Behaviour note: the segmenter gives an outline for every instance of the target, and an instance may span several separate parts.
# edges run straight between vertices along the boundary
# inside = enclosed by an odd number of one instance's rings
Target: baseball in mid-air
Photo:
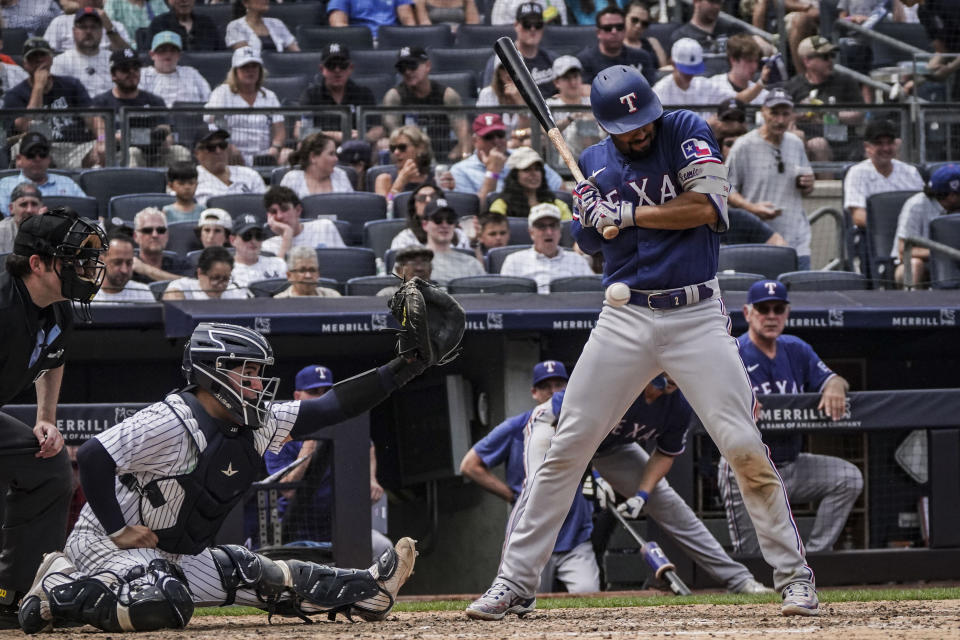
[[[606,288],[605,297],[606,301],[611,305],[617,307],[622,306],[629,302],[631,295],[628,285],[622,282],[614,282]]]

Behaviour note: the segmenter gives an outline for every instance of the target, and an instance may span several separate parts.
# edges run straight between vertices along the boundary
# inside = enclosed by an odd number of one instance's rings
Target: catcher
[[[28,634],[83,622],[109,632],[184,628],[190,620],[195,606],[245,605],[307,620],[315,612],[380,621],[389,613],[399,590],[412,572],[416,555],[415,541],[404,537],[367,570],[341,569],[296,560],[274,561],[238,545],[213,545],[213,538],[227,514],[244,497],[254,478],[265,450],[277,451],[285,441],[314,435],[318,425],[331,425],[368,410],[428,368],[455,358],[464,327],[463,309],[445,293],[417,278],[405,283],[389,303],[401,326],[397,357],[384,365],[339,383],[321,397],[304,401],[272,402],[280,379],[267,377],[267,368],[275,362],[268,340],[252,329],[228,324],[200,323],[184,346],[183,369],[188,385],[87,442],[77,452],[81,481],[87,501],[63,551],[46,555],[19,612],[20,626]]]

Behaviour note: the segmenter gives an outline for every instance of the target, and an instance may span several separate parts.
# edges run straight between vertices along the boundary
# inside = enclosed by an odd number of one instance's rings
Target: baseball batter
[[[785,285],[777,280],[762,280],[750,286],[743,312],[748,324],[748,331],[738,338],[739,350],[756,394],[820,392],[821,396],[819,407],[835,421],[845,415],[847,380],[832,371],[820,358],[809,344],[797,337],[783,334],[789,314],[789,301]],[[805,547],[811,552],[832,550],[863,487],[862,473],[854,464],[837,457],[802,452],[803,437],[798,431],[778,434],[766,432],[763,437],[791,498],[798,502],[818,502],[817,514]],[[740,490],[726,460],[722,457],[718,469],[718,483],[727,513],[728,524],[734,549],[740,553],[757,553],[757,535],[746,516]]]
[[[403,538],[368,570],[336,569],[309,562],[271,560],[238,545],[213,545],[213,539],[225,517],[243,498],[258,472],[264,451],[278,451],[285,441],[314,434],[319,426],[335,424],[372,407],[425,368],[424,362],[398,357],[386,365],[341,382],[320,398],[280,403],[273,400],[280,379],[266,377],[266,368],[275,361],[267,339],[252,329],[228,324],[202,323],[193,332],[184,351],[183,369],[188,385],[83,444],[77,455],[86,502],[63,552],[48,554],[20,608],[21,629],[30,634],[63,624],[86,623],[111,632],[182,628],[189,622],[195,605],[249,605],[284,615],[305,616],[322,611],[354,614],[369,620],[383,619],[392,607],[397,592],[412,570],[416,553],[412,539]]]
[[[754,396],[734,339],[729,333],[729,321],[717,283],[718,234],[726,229],[728,184],[720,153],[708,125],[694,113],[684,110],[665,113],[643,76],[634,68],[616,65],[599,73],[591,86],[591,105],[595,118],[611,137],[585,150],[579,160],[582,172],[593,177],[578,184],[575,190],[579,220],[572,225],[578,245],[588,253],[604,253],[604,285],[623,281],[631,290],[630,302],[621,306],[604,305],[567,387],[564,410],[546,456],[531,482],[528,497],[505,546],[498,576],[489,590],[466,609],[468,617],[498,620],[508,613],[524,614],[534,609],[536,583],[584,469],[608,432],[651,380],[663,370],[676,382],[731,466],[743,493],[744,503],[756,529],[764,558],[774,569],[774,585],[783,595],[783,615],[817,615],[818,603],[812,570],[805,564],[804,549],[780,478],[753,420]],[[612,225],[620,228],[618,237],[604,241],[601,231]]]

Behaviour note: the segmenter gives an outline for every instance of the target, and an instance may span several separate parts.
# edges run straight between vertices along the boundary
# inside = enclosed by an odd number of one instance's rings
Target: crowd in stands
[[[873,250],[900,264],[906,236],[928,237],[931,217],[957,211],[958,170],[951,164],[931,172],[898,159],[904,122],[883,105],[912,95],[956,97],[960,42],[960,8],[943,0],[798,0],[786,2],[788,46],[779,54],[764,34],[781,30],[773,0],[694,0],[686,15],[659,16],[660,4],[643,0],[413,0],[274,3],[266,0],[203,4],[185,0],[1,0],[3,35],[23,37],[0,56],[0,101],[14,115],[4,120],[9,169],[0,182],[0,253],[6,252],[19,222],[44,210],[44,198],[86,198],[81,172],[118,163],[165,172],[167,193],[128,219],[112,219],[108,202],[100,203],[99,218],[113,233],[103,300],[149,300],[147,283],[170,282],[151,291],[167,299],[247,297],[258,280],[288,280],[283,296],[332,295],[344,282],[325,288],[308,254],[315,249],[375,248],[378,274],[425,268],[438,283],[491,273],[529,278],[540,293],[550,292],[550,279],[599,273],[598,265],[577,251],[565,230],[572,216],[569,192],[550,149],[533,147],[535,126],[510,78],[488,47],[500,35],[512,36],[575,155],[606,136],[589,112],[590,80],[614,63],[640,67],[664,105],[693,106],[708,120],[730,169],[732,225],[723,243],[762,243],[793,248],[798,270],[811,268],[811,227],[802,203],[819,178],[842,178],[852,267],[868,274],[868,199],[878,193],[907,191],[892,247]],[[902,25],[932,53],[922,77],[901,71],[893,93],[879,92],[836,64],[869,72],[874,51],[858,32],[837,27],[841,22],[881,29]],[[388,242],[373,243],[361,223],[395,219]],[[196,241],[166,248],[176,225],[195,225]],[[924,280],[929,251],[913,248],[913,273]],[[97,109],[84,114],[55,114],[64,107]],[[217,204],[225,196],[254,196],[248,200]],[[522,247],[504,259],[498,252]],[[128,184],[121,193],[141,193]]]

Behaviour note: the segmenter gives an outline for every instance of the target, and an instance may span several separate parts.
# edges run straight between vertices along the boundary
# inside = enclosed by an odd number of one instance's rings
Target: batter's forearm
[[[641,477],[639,489],[648,493],[652,492],[655,486],[669,471],[672,467],[674,458],[656,449],[644,467]]]
[[[693,228],[703,225],[713,225],[717,220],[717,213],[706,195],[693,192],[686,192],[673,199],[661,205],[640,207],[634,211],[635,226],[653,229],[680,230]]]

